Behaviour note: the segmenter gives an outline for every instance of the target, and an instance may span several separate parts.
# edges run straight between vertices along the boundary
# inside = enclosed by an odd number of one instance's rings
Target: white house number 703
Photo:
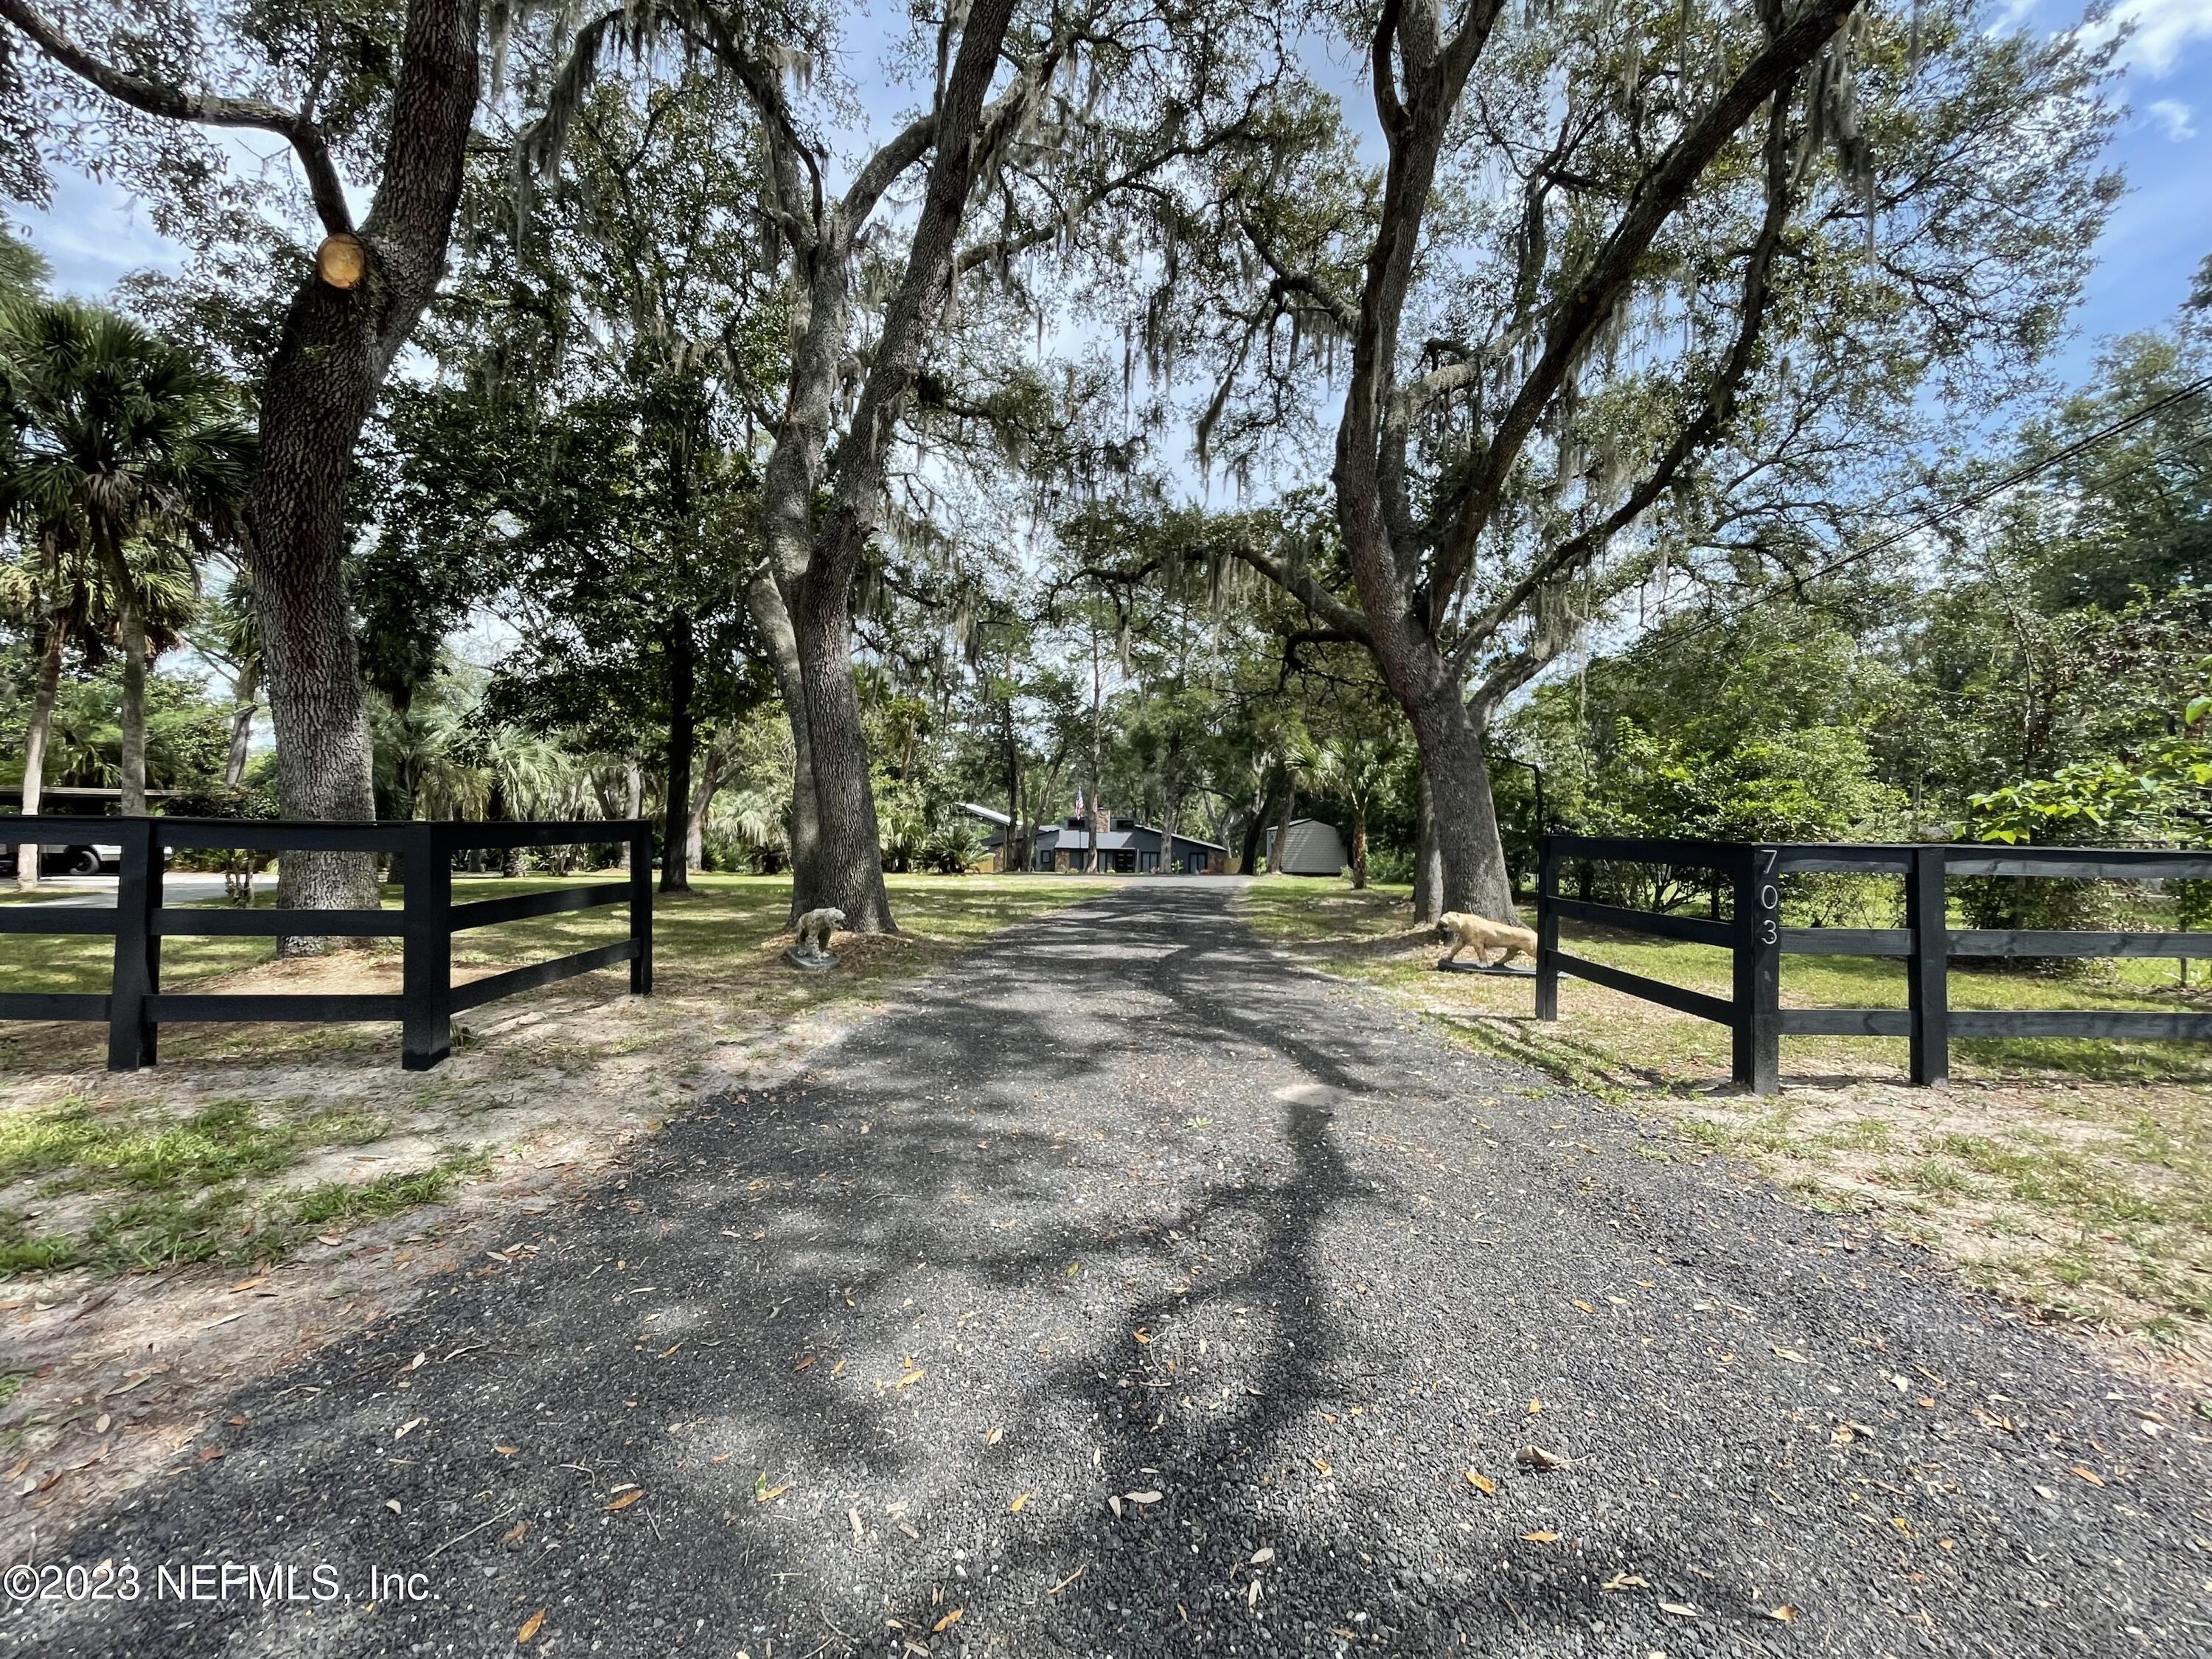
[[[1778,940],[1778,926],[1773,913],[1778,908],[1779,897],[1778,886],[1771,879],[1761,885],[1759,895],[1759,905],[1761,914],[1758,925],[1758,939],[1760,944],[1773,945]],[[1770,848],[1765,854],[1764,873],[1771,876],[1778,854]]]

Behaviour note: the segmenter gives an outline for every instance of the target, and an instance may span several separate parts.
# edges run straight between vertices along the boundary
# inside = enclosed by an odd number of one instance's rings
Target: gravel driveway
[[[392,1323],[319,1353],[238,1403],[151,1496],[47,1547],[55,1559],[129,1566],[137,1600],[9,1608],[0,1642],[52,1654],[514,1654],[750,1655],[1528,1654],[2202,1655],[2212,1652],[2211,1425],[1962,1288],[1918,1255],[1787,1205],[1746,1172],[1403,1022],[1374,999],[1286,965],[1231,920],[1229,884],[1138,885],[1020,929],[859,1031],[791,1086],[702,1107],[580,1210],[542,1217]]]

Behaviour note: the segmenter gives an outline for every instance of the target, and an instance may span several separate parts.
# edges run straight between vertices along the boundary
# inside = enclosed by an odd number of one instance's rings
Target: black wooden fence
[[[2212,854],[2063,848],[2002,848],[1988,845],[1754,844],[1545,836],[1540,875],[1536,1011],[1539,1019],[1557,1019],[1559,976],[1570,975],[1730,1027],[1733,1080],[1760,1094],[1778,1088],[1778,1039],[1784,1036],[1875,1036],[1907,1038],[1911,1081],[1931,1085],[1948,1078],[1950,1039],[2043,1036],[2212,1041],[2212,1013],[2110,1011],[1950,1011],[1947,989],[1951,957],[2212,957],[2212,933],[1952,929],[1948,923],[1945,883],[1950,876],[2146,880],[2212,878]],[[1561,918],[1644,935],[1716,945],[1733,952],[1732,997],[1723,999],[1566,954],[1559,946]],[[1641,910],[1560,895],[1562,867],[1606,860],[1714,872],[1733,891],[1730,919]],[[1879,930],[1782,927],[1778,877],[1793,873],[1894,874],[1905,878],[1905,926]],[[1907,963],[1907,1008],[1783,1008],[1779,1003],[1779,960],[1785,954],[1899,957]]]
[[[32,902],[0,906],[0,934],[112,934],[113,965],[108,993],[0,993],[0,1019],[106,1022],[109,1071],[133,1071],[155,1062],[161,1024],[198,1021],[400,1022],[404,1067],[427,1071],[449,1054],[453,1014],[582,973],[629,962],[632,994],[652,992],[652,836],[644,821],[317,823],[169,817],[75,817],[0,818],[0,842],[120,844],[120,872],[114,908]],[[403,939],[402,990],[397,994],[170,994],[161,991],[161,939],[180,935],[287,938],[398,937]],[[390,854],[395,858],[404,895],[402,908],[337,910],[164,906],[165,849],[187,848]],[[453,902],[453,860],[458,851],[611,842],[628,843],[630,869],[623,879],[457,904]],[[623,902],[629,906],[628,936],[599,946],[453,985],[451,950],[455,933],[484,926]]]

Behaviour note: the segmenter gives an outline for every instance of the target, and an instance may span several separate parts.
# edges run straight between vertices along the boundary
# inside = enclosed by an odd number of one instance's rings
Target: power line
[[[2123,434],[2178,404],[2212,389],[2212,375],[2207,375],[2057,451],[2004,476],[1869,546],[1841,556],[1806,574],[1790,577],[1750,599],[1705,618],[1676,637],[1678,643],[1750,611],[1787,592],[1796,590],[1897,545],[1973,508],[2110,439]],[[2180,444],[2143,464],[2148,465],[2187,447]]]

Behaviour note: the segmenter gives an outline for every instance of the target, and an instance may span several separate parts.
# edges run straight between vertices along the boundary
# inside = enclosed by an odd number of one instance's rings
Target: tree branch
[[[300,161],[319,219],[331,234],[352,234],[354,224],[343,187],[320,125],[311,118],[260,100],[189,93],[166,82],[122,70],[95,56],[65,35],[27,0],[0,0],[0,15],[30,39],[47,58],[112,98],[145,113],[164,118],[211,126],[266,131],[285,138]]]
[[[1585,346],[1620,302],[1644,254],[1726,142],[1748,121],[1761,105],[1781,91],[1838,31],[1861,0],[1810,0],[1799,16],[1778,30],[1700,119],[1678,137],[1639,182],[1620,220],[1553,317],[1542,356],[1505,411],[1473,477],[1455,527],[1431,584],[1432,594],[1448,595],[1465,575],[1476,538],[1487,523],[1528,438]]]
[[[1788,94],[1791,80],[1775,89],[1765,146],[1765,203],[1761,229],[1747,259],[1736,335],[1696,416],[1684,423],[1649,473],[1613,512],[1562,543],[1489,605],[1454,651],[1462,661],[1556,576],[1579,567],[1656,501],[1694,455],[1722,432],[1735,411],[1735,399],[1753,363],[1767,313],[1770,273],[1793,206],[1788,137]],[[1439,615],[1449,596],[1431,596]]]

